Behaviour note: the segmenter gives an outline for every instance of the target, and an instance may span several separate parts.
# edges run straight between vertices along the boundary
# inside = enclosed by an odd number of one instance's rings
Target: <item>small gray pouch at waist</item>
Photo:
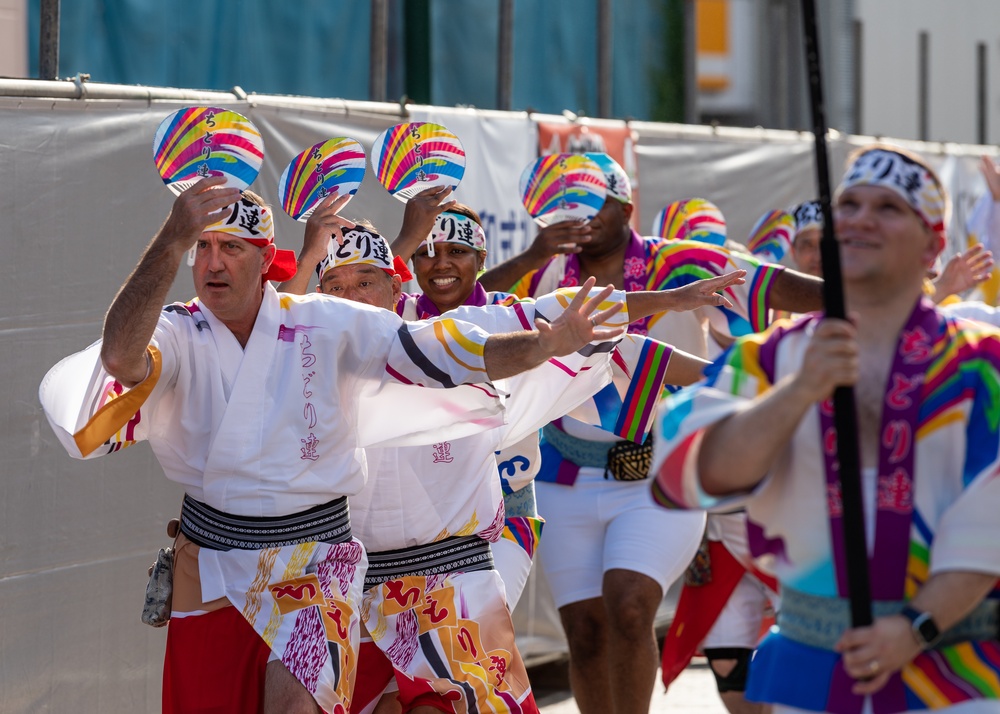
[[[150,572],[150,578],[146,588],[145,601],[141,616],[142,622],[154,627],[162,627],[168,623],[171,615],[173,562],[174,551],[172,547],[160,549]]]

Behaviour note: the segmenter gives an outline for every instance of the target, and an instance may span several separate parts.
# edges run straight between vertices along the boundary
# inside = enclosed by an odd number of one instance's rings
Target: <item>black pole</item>
[[[417,104],[431,104],[431,60],[430,43],[433,39],[430,18],[430,0],[404,0],[403,5],[403,25],[406,29],[404,40],[405,92],[410,101]]]
[[[499,0],[499,22],[497,64],[497,98],[496,103],[497,109],[508,111],[512,109],[513,69],[514,0]]]
[[[388,41],[388,23],[387,0],[370,0],[370,52],[369,101],[382,102],[386,101]]]
[[[851,387],[838,387],[834,394],[834,421],[837,433],[837,446],[843,515],[843,530],[848,586],[853,627],[862,627],[871,624],[872,620],[868,559],[864,528],[855,398]],[[822,88],[815,0],[802,0],[806,54],[812,114],[818,188],[823,217],[823,235],[820,243],[824,286],[825,314],[829,317],[843,319],[846,315],[841,274],[839,249],[834,233],[826,138],[827,130]]]
[[[597,27],[597,117],[608,118],[612,116],[613,66],[613,29],[612,0],[598,0]]]
[[[699,123],[700,115],[698,106],[697,69],[697,39],[696,16],[696,0],[682,0],[683,24],[683,119],[684,123],[693,124]]]
[[[42,0],[40,10],[39,78],[43,80],[53,80],[58,79],[60,11],[60,0]]]

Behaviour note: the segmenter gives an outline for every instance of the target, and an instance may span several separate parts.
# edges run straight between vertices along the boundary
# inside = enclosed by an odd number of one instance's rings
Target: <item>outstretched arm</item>
[[[147,373],[145,352],[156,326],[160,312],[184,255],[196,242],[205,228],[219,219],[219,211],[240,199],[240,190],[233,188],[217,188],[225,182],[225,177],[207,177],[179,195],[166,221],[147,247],[138,264],[112,302],[105,319],[101,357],[107,372],[128,387],[143,381]]]
[[[315,271],[316,267],[327,255],[330,239],[345,229],[355,228],[354,223],[339,216],[339,212],[350,199],[350,195],[342,196],[334,194],[324,199],[316,208],[306,223],[302,249],[297,256],[297,267],[295,276],[280,285],[278,291],[294,294],[306,294],[311,274]]]
[[[986,249],[981,243],[977,243],[963,253],[954,255],[947,263],[941,273],[933,282],[935,291],[932,298],[937,305],[950,296],[960,294],[980,284],[989,278],[994,265],[992,252]]]
[[[485,343],[484,360],[488,376],[492,380],[506,378],[531,369],[554,357],[570,354],[592,341],[612,340],[624,333],[624,328],[604,328],[596,327],[623,309],[623,304],[617,303],[607,309],[599,310],[600,305],[613,291],[612,287],[607,287],[588,299],[589,293],[596,281],[590,277],[579,290],[565,311],[551,323],[536,319],[534,331],[491,335]]]
[[[984,154],[981,158],[980,169],[992,197],[994,201],[1000,201],[1000,167],[995,163],[991,157]]]
[[[479,281],[487,291],[507,291],[526,274],[541,267],[553,256],[564,253],[578,253],[581,249],[580,244],[590,241],[590,225],[579,221],[563,221],[541,229],[528,249],[520,254],[489,270],[480,277]]]
[[[791,269],[786,269],[777,273],[771,290],[770,301],[772,308],[794,313],[805,313],[823,310],[823,280]]]
[[[668,384],[680,386],[687,386],[701,380],[704,375],[704,370],[712,363],[679,349],[674,348],[670,356],[664,380]]]
[[[825,319],[818,326],[807,349],[802,370],[780,381],[762,395],[746,403],[740,410],[709,427],[706,431],[699,451],[698,466],[702,489],[709,495],[722,496],[749,491],[763,479],[779,453],[787,444],[808,409],[831,395],[835,387],[852,385],[857,381],[858,353],[855,327],[846,320]],[[758,428],[766,423],[767,429]]]
[[[738,270],[713,278],[699,280],[679,288],[657,291],[639,291],[627,293],[627,303],[629,318],[634,321],[658,313],[673,311],[688,311],[704,306],[733,308],[732,304],[720,291],[728,287],[745,283],[746,270]]]

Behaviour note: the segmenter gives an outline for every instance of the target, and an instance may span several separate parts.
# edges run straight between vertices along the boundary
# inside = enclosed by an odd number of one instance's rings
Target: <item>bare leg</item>
[[[643,574],[623,569],[613,569],[605,572],[603,584],[604,602],[608,623],[609,674],[615,714],[648,714],[658,665],[658,650],[653,626],[657,609],[663,598],[663,590],[655,580]]]
[[[559,609],[560,616],[568,642],[570,656],[569,669],[571,689],[581,714],[608,714],[613,711],[608,666],[608,626],[604,604],[600,597],[571,603]]]
[[[743,691],[728,691],[720,693],[720,697],[727,710],[731,714],[764,714],[765,709],[763,704],[746,701]],[[719,676],[724,677],[729,675],[737,663],[737,659],[715,659],[709,662],[711,667]]]
[[[391,692],[383,694],[372,714],[401,714],[402,708],[396,692]]]
[[[401,714],[403,710],[398,698],[395,692],[383,695],[373,714]],[[407,714],[441,714],[441,710],[435,707],[426,705],[421,705],[408,710]]]
[[[272,661],[267,664],[265,677],[264,714],[322,714],[322,710],[308,691],[287,669],[280,661]]]
[[[737,692],[731,691],[729,692],[720,693],[720,697],[727,710],[731,714],[765,714],[765,704],[757,703],[747,701],[742,692]]]

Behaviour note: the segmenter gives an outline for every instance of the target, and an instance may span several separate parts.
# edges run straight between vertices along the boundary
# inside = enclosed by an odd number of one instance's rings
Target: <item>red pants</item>
[[[437,692],[427,680],[401,675],[397,677],[393,665],[379,647],[373,641],[364,641],[360,644],[358,663],[358,673],[352,703],[351,714],[356,714],[377,701],[392,679],[396,679],[399,690],[396,694],[404,713],[409,712],[420,705],[433,707],[447,714],[456,714],[460,709],[452,703],[461,697],[451,700],[448,695]],[[520,704],[522,714],[538,714],[539,710],[532,693]],[[462,703],[462,712],[466,706]]]
[[[163,676],[162,711],[166,714],[244,714],[262,711],[266,667],[270,651],[268,647],[235,607],[229,606],[209,613],[171,620],[168,627]]]

